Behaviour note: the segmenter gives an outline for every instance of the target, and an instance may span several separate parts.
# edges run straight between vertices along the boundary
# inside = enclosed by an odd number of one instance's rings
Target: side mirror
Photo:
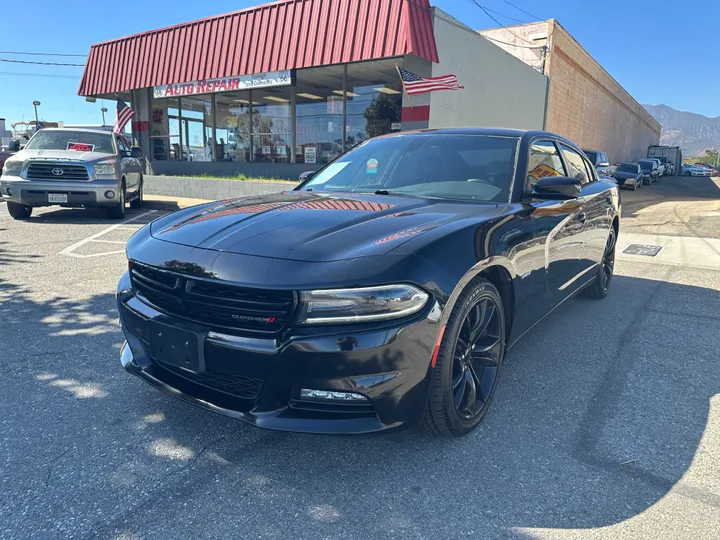
[[[557,199],[573,199],[579,197],[581,192],[581,183],[580,179],[560,176],[550,176],[539,179],[535,184],[531,196],[536,198]]]
[[[309,179],[314,175],[316,171],[307,171],[300,174],[299,179],[301,182],[305,181]]]
[[[131,158],[140,159],[144,157],[143,150],[139,147],[133,146],[132,148],[131,146],[130,156]]]

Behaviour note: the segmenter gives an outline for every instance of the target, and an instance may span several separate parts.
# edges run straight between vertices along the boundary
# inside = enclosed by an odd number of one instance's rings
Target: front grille
[[[73,165],[49,161],[47,162],[32,162],[28,165],[27,172],[27,178],[31,180],[81,181],[85,181],[89,180],[88,169],[82,165]],[[61,170],[62,174],[56,174]]]
[[[133,290],[143,299],[161,311],[182,318],[216,328],[244,331],[254,333],[271,334],[283,330],[289,323],[295,304],[295,294],[291,291],[275,291],[242,287],[163,270],[131,262],[130,273]]]
[[[197,373],[189,372],[156,360],[154,360],[162,369],[192,382],[214,390],[222,392],[244,399],[255,399],[259,394],[262,387],[263,381],[259,379],[209,370],[202,373]]]

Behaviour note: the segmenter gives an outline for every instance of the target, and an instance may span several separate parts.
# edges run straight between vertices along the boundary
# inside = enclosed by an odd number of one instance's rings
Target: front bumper
[[[101,206],[112,206],[117,205],[119,189],[118,180],[95,180],[83,182],[74,182],[31,180],[27,180],[17,176],[0,176],[0,200],[15,202],[31,206],[47,206],[56,205],[68,207]],[[48,194],[67,194],[67,203],[50,203]],[[112,198],[106,197],[108,193],[112,193]]]
[[[121,323],[127,341],[122,348],[121,361],[124,368],[156,388],[192,404],[269,429],[320,434],[359,434],[403,429],[417,424],[423,416],[429,390],[430,360],[439,329],[440,306],[435,302],[410,320],[366,328],[291,330],[276,338],[258,338],[224,334],[163,314],[133,295],[126,274],[121,281],[117,296]],[[202,345],[206,370],[199,373],[189,372],[161,362],[153,357],[149,325],[159,323],[187,330],[197,330],[207,336]],[[299,391],[304,389],[359,393],[368,399],[360,401],[302,399]]]

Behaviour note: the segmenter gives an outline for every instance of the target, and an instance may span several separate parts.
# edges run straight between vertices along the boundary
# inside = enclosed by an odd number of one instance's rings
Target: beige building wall
[[[431,66],[431,77],[454,74],[465,88],[457,91],[436,91],[429,94],[430,113],[429,128],[454,127],[504,127],[522,129],[543,129],[547,84],[547,78],[512,55],[496,47],[471,29],[437,8],[434,8],[434,32],[440,62]]]
[[[546,73],[550,81],[546,128],[568,138],[583,148],[605,151],[612,162],[628,161],[646,156],[648,146],[659,143],[661,126],[628,92],[603,69],[558,22],[551,18],[549,21],[479,32],[498,46]]]

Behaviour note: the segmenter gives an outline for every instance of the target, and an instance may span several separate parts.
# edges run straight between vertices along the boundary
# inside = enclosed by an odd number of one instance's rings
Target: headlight
[[[110,164],[96,164],[94,167],[96,175],[111,175],[115,174],[115,167]]]
[[[421,310],[427,302],[429,297],[427,293],[411,285],[399,284],[364,288],[304,291],[300,293],[302,304],[299,323],[308,324],[329,324],[358,323],[394,319],[411,315]]]
[[[21,170],[23,165],[23,161],[17,160],[12,161],[7,159],[3,167],[3,174],[15,173],[19,173]]]

